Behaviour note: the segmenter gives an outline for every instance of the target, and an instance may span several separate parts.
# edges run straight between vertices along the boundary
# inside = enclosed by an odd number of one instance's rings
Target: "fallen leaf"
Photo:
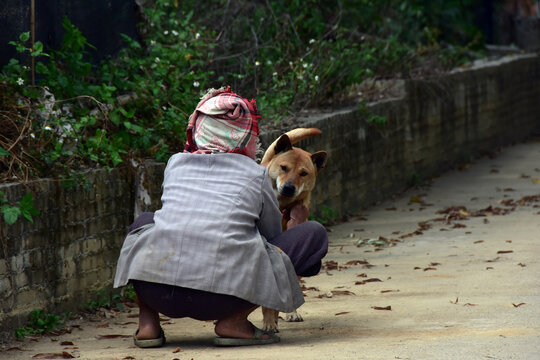
[[[527,303],[522,303],[524,302],[517,304],[512,303],[513,306],[516,307],[516,308],[526,304]]]
[[[502,251],[498,251],[497,254],[502,254],[513,253],[513,251],[511,250],[500,250]]]
[[[433,266],[438,266],[442,264],[437,262],[433,262],[428,265]]]
[[[532,181],[534,184],[540,184],[540,179],[536,178],[533,178]]]
[[[136,358],[132,356],[127,356],[122,359],[123,360],[135,360]]]
[[[486,267],[486,270],[492,270],[495,268],[491,267]]]
[[[450,303],[455,304],[457,304],[459,300],[459,299],[457,296],[455,301],[450,301]]]
[[[418,270],[422,268],[420,267],[414,267],[414,270]]]
[[[365,285],[366,283],[373,282],[381,282],[383,281],[377,278],[369,278],[371,279],[362,280],[364,281],[359,281],[355,282],[355,285]]]
[[[483,241],[485,240],[478,240],[474,242],[474,244],[481,243],[485,242]]]
[[[432,271],[437,270],[437,268],[431,267],[426,267],[428,268],[424,268],[423,271]]]
[[[466,303],[462,306],[477,306],[477,304],[467,303]]]
[[[171,352],[173,353],[177,353],[181,351],[182,350],[178,347],[176,348]]]
[[[384,310],[391,311],[391,306],[381,307],[377,306],[373,306],[372,309],[377,310]]]
[[[381,290],[381,293],[398,292],[401,290]]]
[[[526,264],[520,263],[517,264],[517,265],[522,267],[526,267]]]
[[[74,356],[67,352],[63,352],[61,353],[42,353],[34,355],[32,358],[41,359],[70,359],[75,358]]]
[[[74,343],[70,341],[64,341],[59,344],[62,346],[67,346],[74,345]]]
[[[333,295],[354,295],[356,294],[352,292],[347,290],[334,290],[332,291],[331,291]]]
[[[323,269],[328,270],[340,270],[344,267],[340,266],[339,266],[338,262],[331,260],[327,261],[325,261],[322,266]]]
[[[24,350],[19,347],[12,347],[5,350],[6,351],[22,351]]]
[[[365,260],[353,260],[346,262],[345,265],[365,265],[370,263]]]
[[[501,257],[497,257],[491,260],[486,260],[486,262],[495,262],[499,260],[500,258]]]
[[[346,311],[348,312],[340,312],[335,314],[335,316],[337,316],[347,314],[351,312]]]
[[[108,328],[109,326],[109,324],[107,323],[103,323],[105,324],[101,324],[94,326],[97,328]]]

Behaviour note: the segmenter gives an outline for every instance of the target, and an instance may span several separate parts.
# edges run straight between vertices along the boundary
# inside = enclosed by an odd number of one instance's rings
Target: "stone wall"
[[[51,312],[70,311],[83,307],[98,289],[111,285],[119,250],[126,228],[132,220],[134,195],[132,174],[128,171],[115,169],[110,171],[99,170],[86,173],[87,184],[66,188],[59,182],[49,179],[34,181],[24,185],[14,184],[0,185],[0,190],[6,194],[8,199],[20,199],[27,191],[33,191],[35,206],[42,213],[34,218],[34,223],[20,220],[10,227],[0,220],[0,331],[25,326],[29,312],[35,309],[46,309]]]
[[[540,129],[540,114],[538,107],[540,100],[540,58],[536,55],[521,55],[490,62],[481,62],[472,68],[457,70],[436,80],[405,82],[403,96],[374,103],[368,106],[369,112],[385,117],[387,121],[383,126],[367,122],[369,114],[359,107],[342,110],[335,113],[312,115],[296,126],[317,127],[323,131],[323,135],[305,140],[300,146],[310,151],[325,150],[329,153],[328,165],[320,174],[312,199],[315,213],[324,204],[344,216],[357,212],[363,207],[402,191],[411,185],[427,179],[460,163],[468,162],[475,157],[524,139]],[[268,144],[281,133],[277,131],[263,135],[264,144]]]
[[[328,167],[320,174],[313,198],[313,214],[319,214],[323,204],[344,216],[351,215],[374,202],[404,190],[415,182],[427,178],[496,148],[521,140],[540,130],[540,118],[537,110],[540,99],[540,61],[538,55],[524,55],[486,63],[467,69],[458,70],[437,80],[405,82],[403,96],[367,105],[370,113],[384,116],[387,120],[384,125],[369,123],[367,112],[356,107],[329,113],[318,113],[299,120],[295,126],[311,126],[320,128],[324,134],[305,140],[300,146],[310,151],[325,150],[329,153]],[[93,171],[86,174],[87,184],[67,189],[54,180],[45,179],[23,184],[0,184],[0,188],[11,201],[17,201],[28,191],[33,191],[36,208],[42,212],[33,223],[18,221],[13,227],[0,220],[0,339],[25,324],[29,313],[34,309],[44,309],[53,313],[80,308],[100,289],[110,286],[114,276],[116,261],[126,229],[137,212],[158,209],[164,164],[148,162],[136,172],[127,168]],[[261,135],[263,144],[267,145],[282,133],[275,131]]]

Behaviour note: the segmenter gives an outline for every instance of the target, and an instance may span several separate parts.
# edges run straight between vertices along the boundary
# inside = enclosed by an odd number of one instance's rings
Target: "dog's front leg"
[[[262,307],[263,321],[263,330],[266,331],[279,332],[277,325],[278,325],[279,312],[275,310]]]

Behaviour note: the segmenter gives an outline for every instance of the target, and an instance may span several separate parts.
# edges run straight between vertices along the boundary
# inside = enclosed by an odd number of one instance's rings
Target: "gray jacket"
[[[114,287],[124,286],[133,279],[197,289],[216,293],[233,295],[255,304],[285,312],[291,312],[305,302],[293,267],[287,255],[266,241],[281,233],[281,215],[266,169],[244,155],[226,153],[218,154],[201,154],[179,153],[171,157],[165,170],[163,186],[162,208],[154,214],[155,224],[147,225],[127,236],[124,242],[118,262]]]

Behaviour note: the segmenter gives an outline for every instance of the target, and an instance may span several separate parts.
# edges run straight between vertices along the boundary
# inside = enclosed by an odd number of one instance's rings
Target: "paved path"
[[[134,347],[131,338],[97,339],[104,335],[131,335],[136,327],[136,311],[120,313],[109,319],[102,318],[96,322],[80,321],[70,334],[13,344],[18,349],[0,352],[0,359],[29,359],[37,354],[66,352],[82,359],[413,359],[540,359],[540,194],[540,140],[504,149],[493,158],[483,158],[433,180],[428,186],[412,190],[392,200],[367,209],[350,221],[331,228],[331,242],[325,269],[318,276],[306,280],[306,304],[299,308],[305,319],[303,323],[281,323],[282,343],[268,346],[224,349],[212,347],[213,324],[186,319],[164,320],[163,325],[169,341],[165,348],[144,351]],[[258,311],[251,320],[260,325],[261,316]]]

